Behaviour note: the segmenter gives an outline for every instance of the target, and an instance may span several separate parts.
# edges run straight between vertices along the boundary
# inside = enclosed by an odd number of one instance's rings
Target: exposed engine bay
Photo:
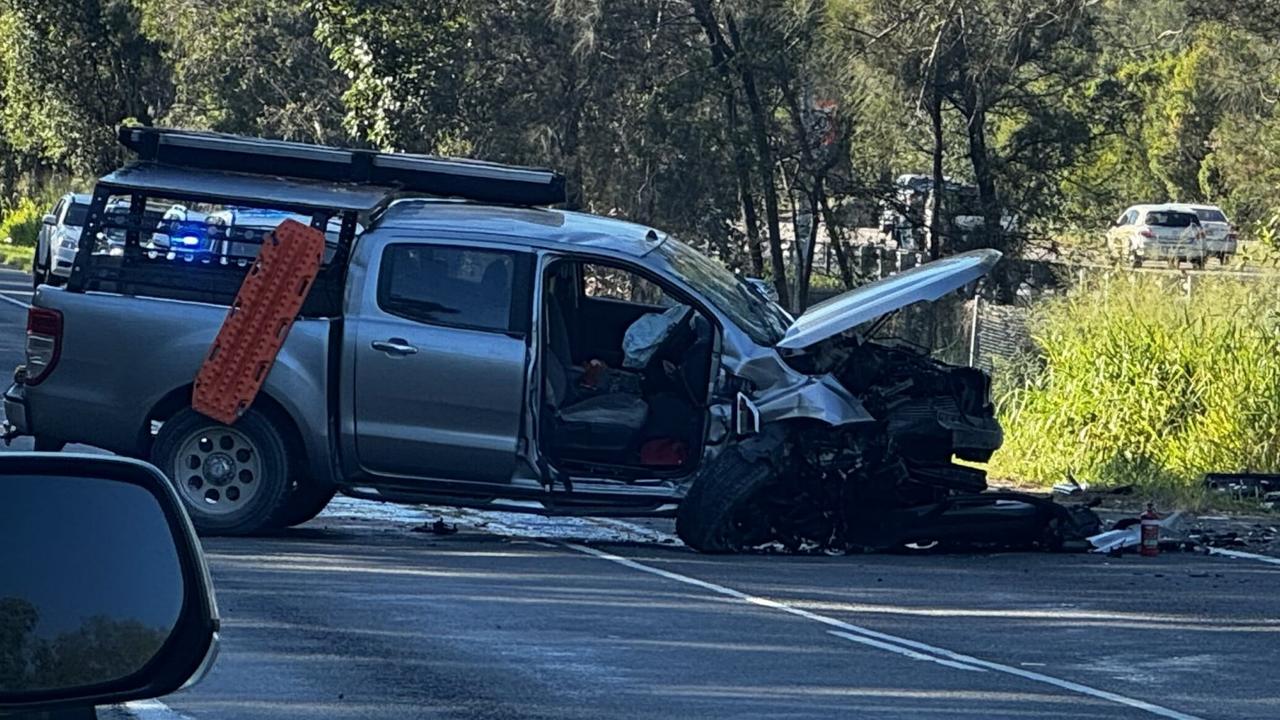
[[[725,550],[860,551],[943,548],[1015,548],[1070,549],[1100,528],[1099,518],[1087,507],[1067,508],[1049,499],[1016,492],[988,492],[985,470],[955,461],[985,462],[1002,444],[1002,433],[990,395],[990,378],[982,370],[946,365],[915,348],[870,341],[847,334],[788,361],[806,374],[831,373],[864,404],[876,421],[836,427],[815,423],[773,428],[738,448],[748,462],[769,464],[774,471],[761,475],[758,487],[734,510]]]

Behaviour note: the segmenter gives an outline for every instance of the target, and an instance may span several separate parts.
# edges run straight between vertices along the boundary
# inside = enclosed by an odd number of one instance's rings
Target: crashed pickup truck
[[[563,200],[563,177],[549,171],[136,127],[122,131],[122,141],[143,158],[99,180],[85,232],[108,233],[102,208],[115,197],[185,203],[212,217],[223,207],[257,207],[340,231],[254,401],[231,425],[192,409],[193,382],[254,258],[226,253],[268,239],[261,227],[199,246],[223,251],[167,253],[144,240],[165,229],[135,212],[121,257],[81,250],[66,288],[39,287],[30,313],[26,362],[4,397],[10,435],[34,435],[40,448],[80,442],[152,461],[172,479],[198,529],[205,533],[242,534],[304,522],[319,512],[336,491],[361,498],[566,515],[674,516],[683,542],[700,551],[725,552],[765,547],[894,549],[912,543],[956,542],[1055,546],[1079,536],[1075,516],[1051,502],[1005,493],[987,493],[984,472],[954,460],[986,461],[1002,442],[985,373],[938,362],[915,350],[872,342],[861,330],[908,304],[932,301],[980,279],[1000,257],[990,249],[950,257],[856,289],[793,318],[757,289],[678,239],[654,228],[547,207]]]

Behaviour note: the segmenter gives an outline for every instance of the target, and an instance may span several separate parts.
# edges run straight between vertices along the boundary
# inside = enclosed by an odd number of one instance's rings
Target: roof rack
[[[470,160],[451,159],[422,155],[378,152],[186,130],[143,127],[121,127],[118,136],[121,143],[138,155],[141,160],[184,167],[320,181],[390,186],[406,192],[467,199],[482,202],[522,206],[559,204],[566,201],[565,178],[555,171]]]

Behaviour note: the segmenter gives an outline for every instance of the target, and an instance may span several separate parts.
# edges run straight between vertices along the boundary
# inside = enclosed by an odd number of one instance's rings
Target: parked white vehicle
[[[34,261],[33,282],[36,287],[42,284],[63,284],[69,276],[79,241],[81,230],[88,212],[90,195],[68,193],[62,197],[50,212],[44,216],[38,236]]]
[[[1108,246],[1112,252],[1139,268],[1145,260],[1163,260],[1172,265],[1188,260],[1194,267],[1203,267],[1207,256],[1205,233],[1197,214],[1187,206],[1162,204],[1130,206],[1113,224],[1107,233]]]
[[[1196,214],[1205,233],[1205,248],[1208,256],[1215,257],[1224,264],[1236,253],[1238,245],[1238,231],[1219,206],[1204,204],[1189,204],[1184,207]]]

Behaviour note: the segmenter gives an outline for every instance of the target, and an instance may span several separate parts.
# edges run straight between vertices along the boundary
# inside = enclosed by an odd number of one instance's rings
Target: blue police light
[[[188,248],[186,249],[197,248],[205,244],[206,236],[206,227],[201,223],[180,222],[174,224],[170,238],[170,247]]]

